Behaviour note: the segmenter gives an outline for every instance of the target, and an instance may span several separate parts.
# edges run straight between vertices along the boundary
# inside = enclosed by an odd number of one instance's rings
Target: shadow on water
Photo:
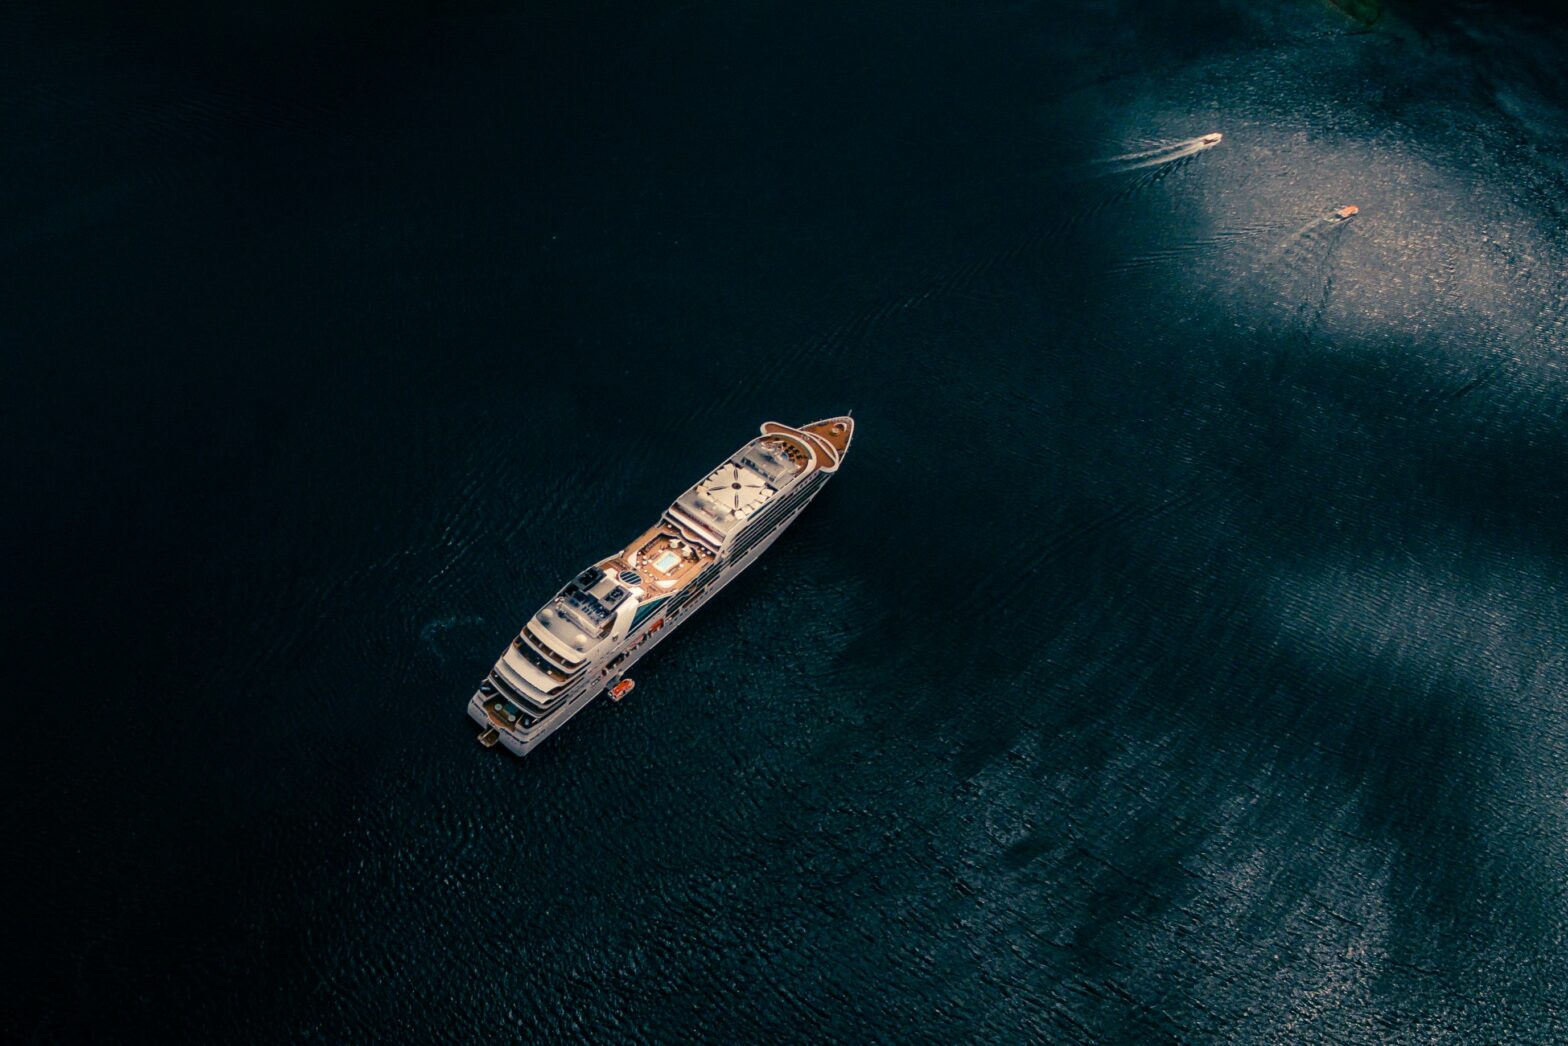
[[[1568,474],[1568,447],[1552,436],[1562,421],[1516,411],[1478,432],[1473,419],[1529,404],[1530,388],[1485,362],[1470,376],[1444,373],[1407,345],[1337,341],[1334,354],[1304,354],[1289,332],[1279,341],[1248,344],[1249,358],[1222,380],[1195,361],[1173,386],[1148,371],[1096,394],[1072,381],[1072,361],[1057,357],[1051,379],[1074,395],[1041,394],[1037,429],[1009,427],[998,417],[968,421],[977,444],[1013,450],[989,470],[965,461],[907,504],[912,518],[942,522],[939,555],[926,528],[895,528],[880,537],[888,561],[922,565],[886,578],[889,604],[919,610],[880,619],[841,656],[838,671],[862,680],[870,721],[924,750],[944,750],[959,781],[1021,773],[1072,777],[1063,821],[1006,845],[999,859],[1017,869],[1081,837],[1072,819],[1130,817],[1140,844],[1093,860],[1117,862],[1109,891],[1084,933],[1162,917],[1215,887],[1191,871],[1233,837],[1267,835],[1270,817],[1324,841],[1290,881],[1310,895],[1340,852],[1363,855],[1384,883],[1393,926],[1381,944],[1391,962],[1421,965],[1431,954],[1545,947],[1559,888],[1532,868],[1538,847],[1518,845],[1521,826],[1497,811],[1527,771],[1515,744],[1562,690],[1561,668],[1540,660],[1568,609],[1544,582],[1568,566],[1564,492],[1541,477]],[[1095,447],[1073,447],[1072,421],[1053,422],[1054,410],[1103,420]],[[1170,777],[1169,767],[1216,759],[1230,767],[1202,786]],[[1125,797],[1132,781],[1171,778],[1178,795]],[[882,656],[910,626],[927,638],[890,667]],[[1120,399],[1167,405],[1156,418],[1125,418]],[[1259,786],[1270,793],[1237,823],[1228,809]],[[870,671],[902,681],[885,702]],[[1498,639],[1489,621],[1497,614],[1516,626]]]
[[[1008,228],[970,249],[968,261],[916,280],[913,287],[890,296],[826,331],[770,356],[769,362],[745,382],[732,384],[720,394],[703,401],[700,412],[682,419],[690,424],[776,382],[808,361],[832,357],[864,346],[882,326],[915,310],[936,306],[951,297],[964,295],[997,271],[1023,263],[1050,245],[1091,234],[1095,222],[1182,172],[1213,145],[1203,136],[1100,161],[1105,166],[1051,171],[1036,175],[1039,184],[1029,192],[1043,199],[1064,199],[1062,207],[1049,207],[1032,229]],[[1085,173],[1093,180],[1082,183]]]

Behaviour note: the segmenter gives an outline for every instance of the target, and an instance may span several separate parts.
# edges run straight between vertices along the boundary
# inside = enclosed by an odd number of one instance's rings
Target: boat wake
[[[1223,139],[1223,135],[1217,131],[1197,137],[1163,144],[1155,147],[1091,161],[1090,165],[1103,175],[1114,175],[1172,163],[1200,153],[1219,144]]]
[[[1351,217],[1358,212],[1359,208],[1353,206],[1340,209],[1329,214],[1317,216],[1278,242],[1267,254],[1264,261],[1273,262],[1294,248],[1314,244],[1329,230],[1341,226]]]

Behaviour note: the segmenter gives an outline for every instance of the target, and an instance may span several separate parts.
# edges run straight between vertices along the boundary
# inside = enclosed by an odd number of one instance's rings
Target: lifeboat
[[[1333,212],[1333,220],[1339,221],[1343,221],[1348,219],[1359,213],[1359,208],[1353,204],[1340,208]]]
[[[608,693],[612,701],[619,702],[634,689],[636,683],[631,679],[624,679],[619,682],[609,689]]]

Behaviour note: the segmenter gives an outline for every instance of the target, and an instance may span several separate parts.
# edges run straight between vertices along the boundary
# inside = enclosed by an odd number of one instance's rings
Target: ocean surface
[[[0,1034],[7,1042],[913,1042],[1568,1043],[1568,34],[1559,18],[1519,5],[1286,2],[912,3],[43,3],[0,4],[0,422],[4,423],[5,899]],[[596,703],[526,761],[478,747],[464,701],[523,619],[583,565],[616,550],[768,418],[797,423],[853,410],[858,434],[844,470],[781,542],[640,666],[630,700]]]

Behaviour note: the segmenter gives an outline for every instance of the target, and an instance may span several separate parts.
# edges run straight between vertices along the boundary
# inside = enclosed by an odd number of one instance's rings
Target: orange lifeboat
[[[1334,210],[1334,219],[1341,221],[1346,220],[1359,213],[1359,208],[1353,204]]]
[[[631,679],[623,679],[610,688],[608,693],[612,701],[619,702],[634,689],[636,683]]]

